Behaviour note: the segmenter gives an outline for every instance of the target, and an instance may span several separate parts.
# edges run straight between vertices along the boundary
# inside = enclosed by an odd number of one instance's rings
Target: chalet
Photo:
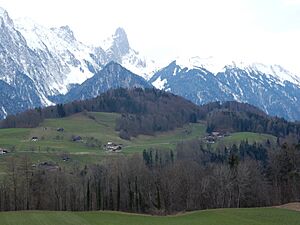
[[[74,142],[81,141],[82,140],[81,136],[75,136],[73,137],[72,138],[73,143]]]
[[[220,135],[220,132],[212,132],[211,135],[216,137]]]
[[[122,149],[122,144],[116,144],[112,142],[109,142],[105,145],[104,146],[106,151],[115,152],[120,152]]]
[[[38,137],[35,136],[31,138],[31,141],[35,141],[34,142],[38,141]]]
[[[8,153],[8,150],[0,148],[0,155],[3,155]]]
[[[62,159],[65,163],[66,162],[70,160],[70,157],[68,156],[63,156]]]
[[[210,144],[214,144],[216,142],[217,138],[214,136],[211,135],[207,136],[204,138],[206,142],[206,143]]]
[[[64,132],[64,128],[57,128],[57,131],[60,132]]]

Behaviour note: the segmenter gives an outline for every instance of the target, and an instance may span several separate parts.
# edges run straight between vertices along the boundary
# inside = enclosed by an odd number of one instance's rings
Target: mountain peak
[[[113,46],[111,46],[115,49],[118,49],[120,51],[121,55],[125,55],[129,52],[130,48],[128,38],[126,33],[124,29],[120,27],[118,28],[117,28],[114,35],[113,36]]]
[[[123,56],[129,53],[130,49],[128,38],[126,33],[124,29],[120,27],[118,28],[117,28],[114,34],[110,37],[103,41],[103,42],[101,45],[102,48],[106,51],[111,53],[111,55],[115,55],[118,57],[112,58],[111,57],[111,61],[115,61],[119,62],[122,56]]]
[[[8,13],[4,8],[0,7],[0,21],[2,20],[5,24],[9,24],[9,25],[13,26],[13,22],[11,18],[9,17]]]
[[[114,36],[116,37],[120,37],[125,38],[127,39],[127,35],[124,29],[125,28],[119,27],[118,27],[115,32]]]
[[[0,7],[0,16],[3,17],[3,16],[8,14],[6,10],[4,8]]]
[[[122,66],[120,64],[114,61],[110,61],[110,62],[106,64],[104,68],[106,67],[117,66]]]
[[[102,69],[107,71],[114,72],[117,68],[117,70],[124,69],[126,68],[123,67],[118,63],[114,61],[111,61],[107,64],[106,64],[104,68]]]

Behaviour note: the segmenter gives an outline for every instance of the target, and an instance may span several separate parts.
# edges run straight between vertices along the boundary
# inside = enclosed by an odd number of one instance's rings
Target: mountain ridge
[[[222,71],[217,73],[213,73],[200,66],[195,66],[191,67],[179,65],[174,61],[159,71],[151,78],[149,82],[159,89],[169,91],[173,93],[184,97],[199,105],[216,101],[232,101],[247,102],[260,108],[270,115],[284,117],[293,120],[299,120],[300,106],[300,86],[295,79],[293,83],[287,80],[282,81],[278,76],[267,74],[253,69],[242,69],[235,65],[223,67]]]
[[[131,47],[125,30],[119,27],[112,36],[104,41],[97,47],[88,46],[78,40],[69,25],[53,28],[47,28],[38,24],[30,19],[12,20],[4,9],[0,8],[1,31],[0,36],[0,79],[4,88],[0,92],[0,96],[5,96],[12,101],[1,100],[0,118],[4,118],[9,114],[14,114],[31,108],[48,106],[58,102],[73,101],[76,95],[79,99],[94,96],[105,91],[109,88],[126,87],[139,83],[143,87],[154,86],[159,89],[171,92],[184,97],[199,105],[214,101],[233,101],[245,102],[255,105],[271,115],[275,115],[292,120],[300,120],[300,77],[279,65],[269,65],[258,63],[222,60],[211,57],[203,58],[199,57],[185,58],[177,58],[165,67],[159,67],[154,60],[149,60]],[[100,84],[96,78],[98,73],[112,60],[133,73],[125,72],[128,76],[126,81],[119,74],[106,73],[106,86],[104,79]],[[148,84],[136,77],[136,74],[146,79]],[[91,79],[95,82],[86,82]],[[100,85],[96,89],[95,84]],[[129,83],[130,79],[135,81]],[[14,105],[19,106],[14,109]]]

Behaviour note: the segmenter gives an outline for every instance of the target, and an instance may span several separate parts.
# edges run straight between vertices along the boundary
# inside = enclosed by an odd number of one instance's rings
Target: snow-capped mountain
[[[5,90],[12,90],[6,94],[2,88],[0,91],[0,95],[4,94],[10,96],[10,101],[3,102],[0,106],[0,119],[9,114],[15,113],[30,108],[49,105],[53,104],[53,96],[62,95],[66,94],[72,87],[82,83],[99,71],[108,63],[113,60],[121,64],[127,68],[145,77],[148,72],[153,70],[154,61],[148,61],[137,52],[130,47],[126,33],[122,28],[118,28],[115,33],[110,39],[110,42],[103,43],[103,49],[101,46],[97,47],[88,46],[77,40],[73,32],[68,25],[56,28],[47,28],[35,22],[28,18],[24,18],[13,21],[5,10],[0,7],[0,80],[10,87]],[[19,105],[16,109],[11,105]]]
[[[24,110],[30,107],[48,105],[52,103],[47,98],[47,87],[40,82],[45,77],[46,71],[41,61],[39,60],[37,55],[27,45],[25,38],[16,30],[13,22],[6,11],[0,8],[0,30],[1,28],[0,37],[0,76],[1,84],[0,95],[8,99],[1,99],[0,114],[0,118],[10,113],[15,113],[21,110]],[[52,76],[49,76],[48,80],[52,80]]]
[[[182,60],[174,61],[166,67],[162,69],[153,76],[149,81],[157,88],[162,89],[184,97],[192,101],[197,104],[202,104],[214,101],[225,101],[232,100],[249,103],[263,109],[266,113],[283,117],[293,120],[300,120],[300,78],[278,65],[267,65],[256,63],[249,64],[232,62],[228,64],[223,64],[219,61],[214,64],[212,58],[203,59],[195,57],[188,60]]]
[[[107,60],[108,62],[112,61],[116,62],[120,64],[131,71],[141,76],[147,80],[149,80],[154,73],[157,72],[158,68],[154,60],[150,60],[143,56],[142,56],[136,51],[130,47],[127,35],[123,28],[118,28],[115,33],[115,34],[110,37],[106,39],[102,42],[101,46],[107,54]]]
[[[90,55],[93,51],[89,47],[78,41],[76,39],[71,29],[67,26],[56,28],[52,28],[50,29],[42,26],[27,18],[23,18],[15,21],[15,29],[21,33],[25,39],[28,47],[34,52],[38,59],[42,62],[45,72],[44,77],[38,76],[36,80],[43,78],[42,82],[45,87],[46,95],[50,96],[58,94],[64,94],[68,92],[68,86],[73,83],[81,83],[92,76],[94,71],[97,71],[101,68]],[[31,75],[30,71],[26,71],[26,74]],[[105,62],[102,58],[100,61]]]
[[[283,117],[293,120],[300,120],[300,77],[279,65],[264,65],[266,64],[223,60],[218,60],[212,57],[205,58],[195,57],[187,59],[178,58],[166,67],[159,70],[157,65],[153,60],[149,60],[131,47],[126,33],[123,28],[118,28],[112,36],[106,39],[97,47],[89,46],[77,40],[69,25],[56,28],[47,28],[27,18],[20,19],[13,21],[5,10],[0,7],[0,118],[31,108],[50,105],[56,102],[62,102],[91,97],[103,92],[110,88],[121,87],[149,87],[153,86],[187,98],[197,104],[201,104],[213,101],[220,101],[233,100],[250,103],[262,109],[269,114]]]

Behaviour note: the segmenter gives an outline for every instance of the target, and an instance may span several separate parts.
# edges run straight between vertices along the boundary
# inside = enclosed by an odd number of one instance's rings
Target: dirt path
[[[288,203],[283,205],[277,206],[274,207],[276,208],[281,208],[293,210],[298,211],[300,212],[300,202],[295,202],[293,203]]]

